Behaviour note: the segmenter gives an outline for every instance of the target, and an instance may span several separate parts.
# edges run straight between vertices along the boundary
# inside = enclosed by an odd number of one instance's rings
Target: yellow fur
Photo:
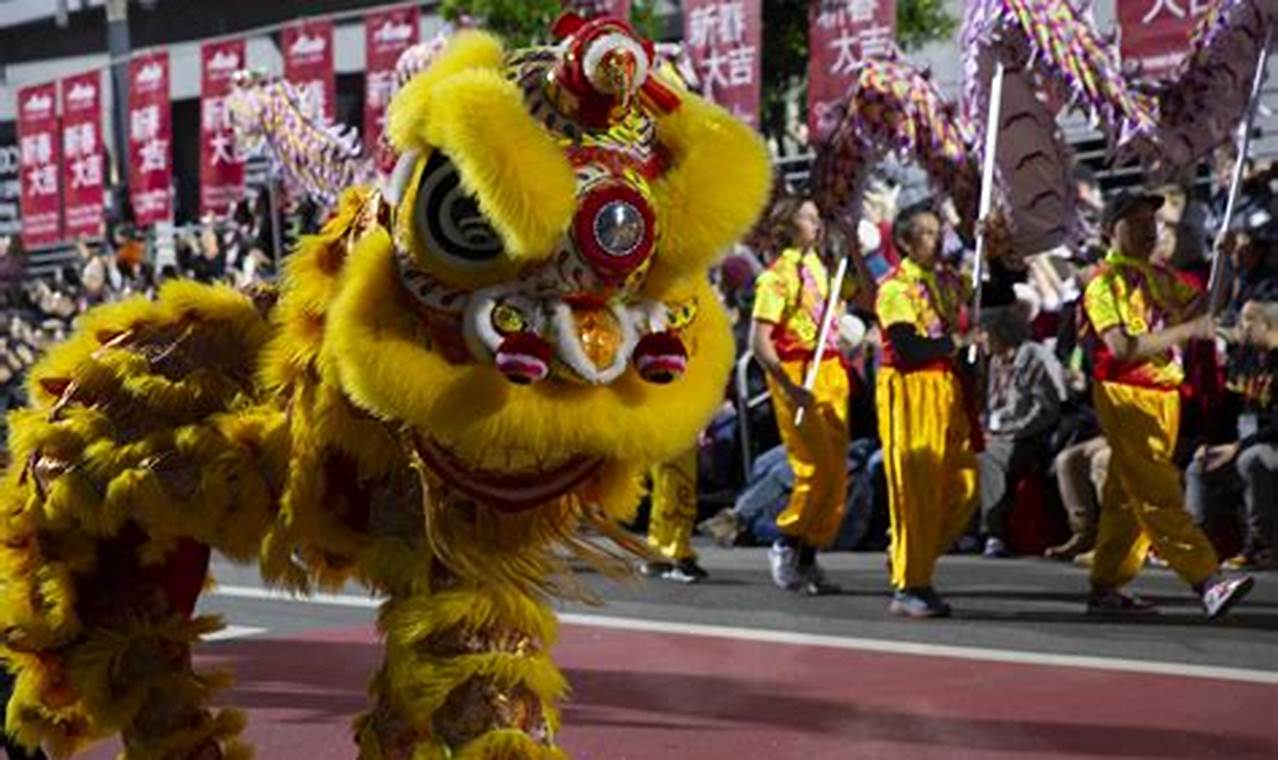
[[[392,142],[399,151],[420,150],[430,147],[423,140],[419,129],[429,114],[429,106],[439,83],[458,73],[475,69],[498,70],[502,68],[505,53],[501,41],[491,34],[476,30],[469,30],[458,33],[450,40],[443,54],[425,71],[413,78],[399,93],[389,108],[387,120],[387,131]]]
[[[684,94],[681,108],[657,120],[657,140],[673,153],[674,168],[652,186],[667,233],[649,276],[650,286],[660,291],[710,268],[754,223],[769,197],[772,180],[766,147],[759,135],[721,108],[691,94]]]

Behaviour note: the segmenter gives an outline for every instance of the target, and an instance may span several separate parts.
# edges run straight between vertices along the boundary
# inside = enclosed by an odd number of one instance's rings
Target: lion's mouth
[[[568,493],[594,475],[604,463],[602,456],[576,455],[561,462],[546,466],[528,462],[517,468],[490,468],[468,465],[458,456],[427,436],[414,435],[414,443],[418,453],[427,466],[448,485],[485,504],[506,512],[522,512],[554,500]]]

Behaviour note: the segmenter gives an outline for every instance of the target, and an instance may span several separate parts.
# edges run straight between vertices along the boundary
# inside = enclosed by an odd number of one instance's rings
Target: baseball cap
[[[1161,208],[1164,203],[1164,197],[1159,194],[1140,191],[1123,190],[1111,197],[1106,203],[1103,210],[1101,219],[1102,227],[1107,230],[1118,221],[1141,206],[1146,205],[1152,206],[1154,210]]]

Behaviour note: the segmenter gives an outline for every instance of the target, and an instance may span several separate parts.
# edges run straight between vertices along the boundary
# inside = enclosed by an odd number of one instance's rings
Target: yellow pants
[[[1103,491],[1091,578],[1094,586],[1109,589],[1119,588],[1131,581],[1142,567],[1151,544],[1187,584],[1196,585],[1214,574],[1219,560],[1211,544],[1184,507],[1181,474],[1171,461],[1178,434],[1180,403],[1177,391],[1150,389],[1116,383],[1098,382],[1094,391],[1094,401],[1101,427],[1113,450]]]
[[[889,367],[881,367],[877,376],[876,402],[890,504],[892,583],[897,590],[930,587],[936,559],[947,551],[967,527],[977,505],[978,464],[971,445],[969,422],[964,407],[962,386],[956,374],[939,368],[904,373]]]
[[[697,451],[695,446],[676,459],[652,468],[651,508],[647,541],[649,548],[660,557],[675,562],[696,557],[690,542],[697,513]]]
[[[780,532],[813,548],[826,548],[833,543],[841,526],[846,504],[846,459],[849,440],[848,417],[849,386],[846,371],[839,361],[831,359],[821,363],[813,390],[814,404],[808,410],[801,426],[795,427],[795,406],[770,376],[768,384],[779,431],[794,477],[794,487],[787,506],[775,521]],[[808,363],[801,361],[781,363],[786,376],[796,383],[803,384]]]

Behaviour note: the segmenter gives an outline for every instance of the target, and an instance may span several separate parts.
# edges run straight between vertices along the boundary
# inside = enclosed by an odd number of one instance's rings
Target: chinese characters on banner
[[[893,50],[895,38],[895,0],[818,0],[812,4],[810,30],[809,87],[808,93],[810,141],[814,144],[823,143],[837,126],[839,115],[838,105],[855,79],[858,64],[863,58],[884,57]]]
[[[418,6],[408,6],[368,15],[365,20],[365,28],[367,60],[365,109],[364,117],[365,145],[378,146],[385,126],[386,110],[396,83],[396,65],[403,52],[418,42],[420,31],[420,10]]]
[[[62,80],[62,105],[63,123],[62,140],[65,228],[67,237],[101,237],[104,232],[105,157],[102,130],[101,74],[96,72]]]
[[[172,123],[169,81],[169,58],[167,52],[161,51],[133,59],[130,63],[130,80],[128,120],[130,191],[136,224],[145,226],[172,219],[173,214],[171,145],[172,139]]]
[[[1120,52],[1125,65],[1139,64],[1147,76],[1157,77],[1170,73],[1184,58],[1190,47],[1190,33],[1212,5],[1212,0],[1123,0],[1116,3],[1120,35]]]
[[[631,6],[631,0],[572,0],[565,3],[565,7],[575,11],[584,17],[591,18],[606,16],[629,21]]]
[[[739,118],[758,128],[761,93],[761,49],[762,37],[761,0],[684,0],[685,43],[709,98],[731,111]]]
[[[226,216],[243,195],[245,179],[245,165],[236,148],[226,102],[232,86],[234,74],[246,65],[246,46],[243,40],[220,42],[202,46],[200,164],[200,215]]]
[[[336,117],[336,82],[333,49],[333,24],[331,20],[306,21],[284,28],[282,35],[285,78],[307,92],[312,101],[321,104],[321,113],[331,121]]]
[[[20,157],[22,230],[23,244],[29,248],[53,244],[62,240],[61,198],[59,173],[60,145],[57,111],[57,84],[52,83],[24,88],[18,91],[18,129]]]

